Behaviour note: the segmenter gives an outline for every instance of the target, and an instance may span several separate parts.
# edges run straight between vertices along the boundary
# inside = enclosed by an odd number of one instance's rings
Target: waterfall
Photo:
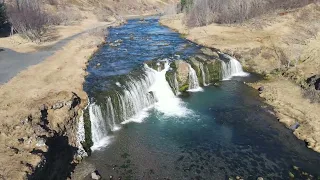
[[[206,74],[204,70],[204,67],[202,63],[199,63],[200,71],[201,69],[201,74],[203,82],[204,87],[205,86],[209,86],[208,85],[206,82]]]
[[[164,65],[164,69],[162,71],[158,72],[157,72],[149,67],[149,70],[154,72],[155,74],[155,80],[154,84],[149,89],[153,92],[157,102],[155,105],[156,110],[157,110],[162,113],[166,116],[184,116],[189,114],[190,112],[191,111],[184,107],[182,101],[178,98],[175,95],[170,87],[169,83],[167,81],[165,76],[166,72],[170,69],[169,63],[167,60]]]
[[[194,92],[199,91],[203,90],[202,89],[199,84],[198,78],[196,72],[191,66],[192,65],[188,64],[189,66],[189,87],[188,91]]]
[[[92,149],[95,150],[109,143],[112,132],[120,129],[121,125],[132,121],[137,122],[141,122],[144,118],[148,116],[148,111],[151,107],[155,107],[158,112],[162,113],[166,116],[184,116],[191,112],[188,109],[184,107],[182,101],[176,97],[166,80],[166,73],[170,67],[168,61],[165,61],[164,69],[159,71],[150,68],[145,63],[143,74],[138,76],[139,77],[127,76],[128,79],[122,86],[119,82],[116,84],[118,88],[108,91],[108,95],[104,98],[104,102],[98,101],[89,105],[89,113],[91,122],[92,138],[94,144]]]
[[[92,140],[94,144],[93,147],[91,147],[92,150],[99,149],[99,148],[108,144],[108,139],[106,138],[108,134],[106,123],[105,119],[103,118],[100,106],[94,103],[89,105],[89,113],[91,124]]]
[[[83,157],[88,156],[88,155],[84,149],[82,145],[82,142],[86,141],[85,140],[85,132],[84,125],[83,112],[82,110],[81,115],[78,122],[77,135],[77,148],[78,146],[77,154],[78,156]]]
[[[248,73],[244,72],[241,65],[239,61],[238,61],[232,57],[227,55],[223,55],[228,58],[228,62],[226,62],[222,60],[222,74],[223,80],[228,80],[234,76],[248,76]]]

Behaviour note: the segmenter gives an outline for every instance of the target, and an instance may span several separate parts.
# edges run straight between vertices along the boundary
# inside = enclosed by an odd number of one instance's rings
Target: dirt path
[[[97,25],[93,25],[93,29],[92,27],[87,28],[84,30],[75,34],[60,40],[51,45],[39,45],[39,50],[34,52],[17,52],[11,49],[3,48],[0,47],[4,51],[0,51],[0,85],[7,82],[21,71],[32,65],[38,64],[59,50],[60,50],[69,42],[85,33],[97,28],[106,26],[110,26],[116,22],[110,22],[108,23],[98,23]]]

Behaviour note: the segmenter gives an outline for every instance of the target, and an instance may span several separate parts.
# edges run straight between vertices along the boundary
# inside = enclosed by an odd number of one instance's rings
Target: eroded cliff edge
[[[21,72],[7,83],[0,86],[0,117],[1,121],[0,144],[0,148],[1,154],[0,161],[2,165],[0,171],[1,177],[8,179],[23,179],[27,177],[31,179],[61,179],[67,179],[76,164],[76,157],[79,145],[77,138],[77,132],[79,119],[82,115],[82,111],[87,104],[87,96],[83,89],[84,78],[86,74],[86,64],[90,57],[99,47],[105,40],[104,32],[107,26],[104,26],[97,29],[91,30],[72,40],[61,49],[39,64],[32,66]]]

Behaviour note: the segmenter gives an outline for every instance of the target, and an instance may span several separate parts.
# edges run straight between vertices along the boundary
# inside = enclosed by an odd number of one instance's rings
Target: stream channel
[[[297,139],[293,134],[292,130],[288,129],[269,113],[272,108],[263,103],[256,90],[247,86],[242,82],[252,82],[259,79],[258,75],[240,76],[234,73],[232,78],[220,81],[217,85],[199,87],[195,90],[175,96],[164,76],[168,64],[178,59],[185,59],[200,52],[201,47],[183,38],[178,34],[160,25],[157,18],[151,17],[141,21],[137,19],[130,20],[123,26],[109,29],[108,43],[101,47],[89,63],[85,87],[90,99],[89,111],[92,129],[93,153],[83,161],[95,166],[105,180],[111,176],[115,179],[174,179],[179,180],[186,179],[200,179],[219,180],[239,176],[245,179],[256,179],[260,176],[266,179],[289,179],[291,173],[298,179],[313,178],[299,173],[294,166],[315,176],[320,176],[320,155],[307,148],[304,142]],[[165,67],[156,72],[143,63],[150,60],[161,60]]]

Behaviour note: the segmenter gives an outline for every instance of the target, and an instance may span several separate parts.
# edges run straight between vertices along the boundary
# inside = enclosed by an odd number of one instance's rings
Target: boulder
[[[264,91],[264,86],[262,86],[258,88],[258,90],[260,93]]]
[[[257,180],[263,180],[263,178],[262,177],[258,177]]]
[[[100,180],[101,178],[101,176],[97,170],[96,170],[92,172],[91,175],[91,179],[96,180]]]
[[[310,87],[315,86],[313,87],[317,90],[320,90],[320,75],[315,75],[310,77],[306,80],[308,81],[306,81],[309,86]]]
[[[189,81],[188,83],[189,77],[189,67],[188,63],[182,60],[178,60],[174,62],[175,68],[176,66],[177,78],[179,87],[181,87],[187,85],[188,85]]]

